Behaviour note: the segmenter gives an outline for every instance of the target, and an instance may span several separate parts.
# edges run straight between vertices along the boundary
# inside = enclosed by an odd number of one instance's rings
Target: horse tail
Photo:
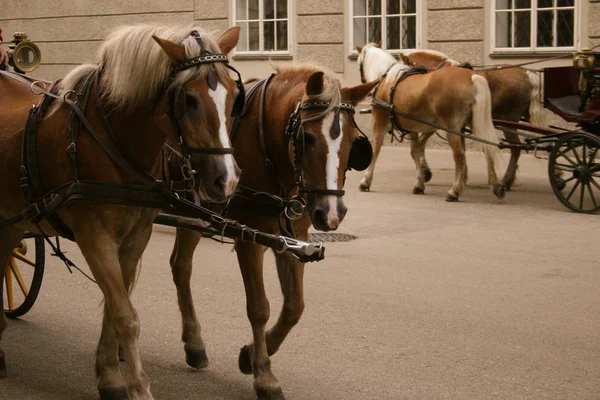
[[[547,120],[543,105],[541,98],[541,82],[539,74],[535,72],[527,70],[526,72],[532,87],[530,94],[529,115],[529,124],[537,126],[547,126]]]
[[[472,109],[472,130],[475,137],[494,143],[498,143],[498,138],[493,124],[491,115],[492,105],[491,95],[487,80],[483,77],[473,73],[472,80],[475,90],[475,100]],[[499,155],[499,147],[489,144],[482,144],[482,149],[486,157],[494,159]]]

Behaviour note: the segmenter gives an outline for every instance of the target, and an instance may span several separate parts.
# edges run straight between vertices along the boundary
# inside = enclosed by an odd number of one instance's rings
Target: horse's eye
[[[305,145],[313,147],[316,143],[316,135],[312,133],[304,131],[304,141]]]
[[[188,107],[197,108],[198,104],[197,98],[193,96],[189,95],[186,95],[186,106]]]

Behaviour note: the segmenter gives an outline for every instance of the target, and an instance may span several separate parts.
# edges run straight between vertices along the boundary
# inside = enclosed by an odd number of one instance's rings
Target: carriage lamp
[[[596,59],[595,55],[590,48],[584,48],[573,57],[573,64],[576,69],[585,70],[593,70],[596,66]]]
[[[9,64],[14,67],[17,72],[25,73],[34,71],[40,65],[41,59],[41,52],[36,44],[28,40],[28,35],[23,32],[15,32],[8,50],[9,60]]]

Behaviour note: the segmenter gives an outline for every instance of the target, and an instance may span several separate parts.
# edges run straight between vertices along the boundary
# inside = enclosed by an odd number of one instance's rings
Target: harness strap
[[[413,75],[421,74],[425,74],[429,72],[428,68],[421,66],[415,66],[405,70],[398,78],[390,90],[389,97],[389,104],[393,107],[395,91],[400,82]],[[405,134],[409,132],[408,130],[402,128],[399,122],[396,118],[394,113],[390,113],[390,120],[393,127],[399,131]],[[445,63],[445,59],[443,62]]]

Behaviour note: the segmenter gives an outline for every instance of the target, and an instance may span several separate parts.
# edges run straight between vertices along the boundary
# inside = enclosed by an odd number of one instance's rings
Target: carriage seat
[[[558,98],[548,98],[548,102],[565,114],[577,117],[582,115],[584,113],[580,109],[581,103],[581,99],[580,95],[571,95]]]

